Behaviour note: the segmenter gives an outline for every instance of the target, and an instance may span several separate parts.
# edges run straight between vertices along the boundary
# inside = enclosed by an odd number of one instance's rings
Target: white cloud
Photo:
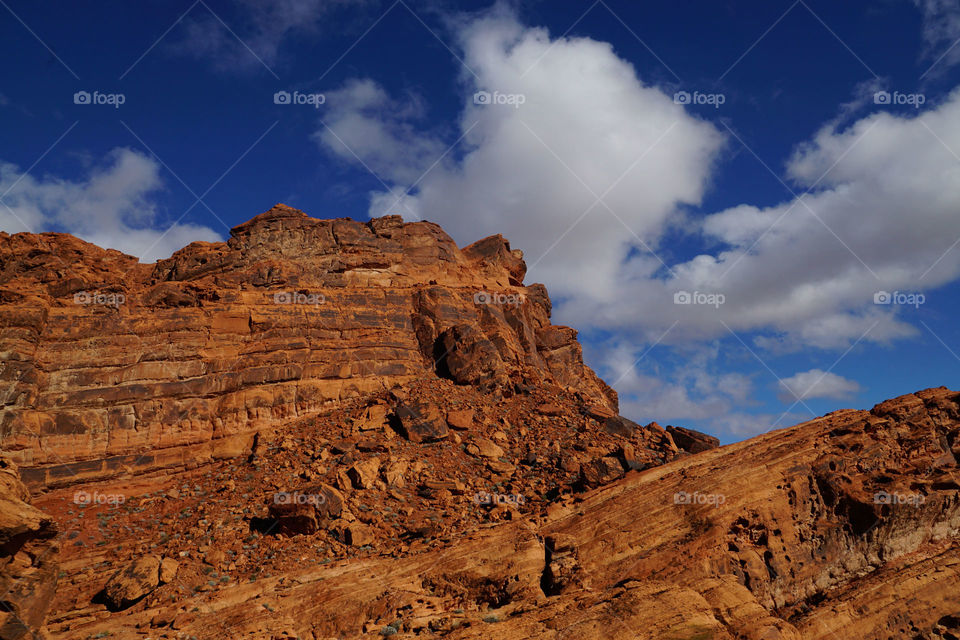
[[[622,343],[598,347],[586,345],[589,359],[596,361],[600,374],[621,393],[621,414],[646,423],[653,420],[661,422],[692,420],[709,423],[731,412],[734,406],[750,405],[753,392],[753,379],[745,374],[719,371],[719,346],[715,344],[689,347],[682,350],[681,361],[678,366],[664,367],[660,359]]]
[[[324,125],[313,137],[321,146],[350,163],[360,158],[367,168],[382,179],[404,184],[413,184],[426,168],[442,156],[445,147],[440,141],[414,128],[412,122],[420,120],[424,113],[422,102],[417,96],[410,95],[401,100],[392,99],[379,85],[369,80],[352,80],[341,89],[326,93]]]
[[[778,398],[785,403],[790,403],[815,398],[827,398],[845,401],[860,391],[860,385],[856,382],[830,372],[826,372],[819,369],[812,369],[781,380],[779,384]]]
[[[479,77],[464,73],[466,101],[460,122],[467,151],[456,161],[442,161],[404,198],[411,180],[442,153],[442,146],[432,134],[418,137],[401,116],[380,114],[390,99],[369,80],[347,85],[333,118],[356,142],[349,147],[397,186],[372,196],[371,216],[391,212],[437,220],[462,244],[499,232],[525,251],[531,280],[544,280],[557,300],[558,318],[575,326],[602,328],[648,339],[677,322],[669,343],[729,336],[728,330],[769,332],[755,343],[840,348],[866,334],[865,340],[888,341],[916,333],[893,308],[872,305],[876,290],[932,289],[960,275],[960,250],[939,259],[960,233],[960,164],[950,150],[960,150],[960,92],[936,107],[910,117],[877,112],[839,130],[840,119],[828,124],[788,160],[785,178],[807,195],[765,208],[746,203],[699,219],[684,214],[683,205],[699,203],[710,181],[712,166],[724,140],[716,128],[690,115],[662,90],[642,83],[631,65],[616,56],[610,45],[585,38],[551,39],[545,30],[520,26],[513,15],[500,8],[462,27],[459,36],[465,62]],[[716,249],[679,264],[657,245],[665,229],[678,226]],[[673,305],[673,294],[679,290],[723,293],[724,305]],[[523,96],[523,104],[473,104],[475,90]],[[326,147],[351,161],[340,143],[322,129],[317,136]],[[861,99],[874,86],[863,85],[856,90]],[[644,245],[662,254],[670,271]]]
[[[359,108],[340,113],[341,122],[354,117],[375,133],[381,149],[368,154],[392,188],[372,195],[370,214],[409,213],[441,223],[461,245],[500,232],[525,253],[531,281],[545,281],[555,301],[554,321],[618,335],[623,340],[649,344],[671,326],[664,345],[687,345],[740,336],[760,350],[785,351],[801,348],[843,349],[857,340],[885,342],[916,335],[906,308],[872,304],[876,291],[931,291],[960,277],[960,248],[948,250],[960,236],[960,91],[905,116],[884,112],[868,98],[880,84],[862,84],[836,117],[786,159],[782,178],[799,195],[765,206],[748,202],[708,215],[693,214],[711,183],[713,166],[725,143],[739,144],[672,101],[672,91],[644,84],[633,66],[617,56],[610,45],[587,38],[551,38],[545,29],[523,27],[512,14],[501,7],[459,27],[458,40],[465,62],[477,74],[462,73],[464,106],[458,128],[466,135],[458,151],[436,165],[413,189],[402,173],[419,175],[440,145],[433,131],[418,137],[400,121]],[[716,387],[712,393],[697,392],[697,381],[679,371],[673,378],[628,376],[619,382],[625,407],[694,419],[725,412],[740,401]],[[679,261],[661,242],[667,231],[678,230],[689,243],[700,242],[700,255]],[[675,305],[677,291],[724,294],[723,305]],[[474,104],[476,90],[522,97],[522,104]],[[847,120],[865,107],[875,111],[847,125]],[[321,141],[335,153],[337,147],[319,133]]]
[[[939,71],[944,71],[951,66],[960,62],[960,45],[956,45],[960,37],[960,4],[955,0],[913,0],[915,5],[920,9],[923,16],[923,35],[926,46],[926,56],[935,60]]]
[[[688,114],[663,91],[642,83],[631,64],[617,57],[609,44],[583,38],[552,40],[544,29],[524,29],[513,16],[500,9],[464,27],[459,35],[465,61],[479,76],[479,81],[466,87],[466,103],[459,126],[468,152],[457,162],[440,162],[421,182],[415,195],[406,199],[407,207],[440,224],[462,244],[500,232],[525,251],[534,278],[548,279],[554,296],[615,295],[622,285],[617,276],[630,251],[634,233],[654,243],[679,203],[697,204],[703,195],[713,159],[724,140],[716,128]],[[396,178],[402,170],[418,176],[446,149],[430,136],[420,145],[410,144],[410,136],[389,119],[380,118],[380,126],[370,124],[362,108],[338,115],[338,120],[356,123],[356,128],[372,131],[380,149],[369,155],[375,172]],[[476,105],[472,100],[475,90],[523,95],[524,103],[518,108],[504,104]],[[380,215],[397,198],[394,194],[374,194],[370,213]],[[395,149],[410,150],[393,168],[380,166],[380,161],[401,155]],[[339,154],[337,141],[319,131],[322,141]],[[614,214],[595,201],[601,193]],[[410,215],[398,205],[391,212]],[[401,182],[401,191],[411,185]]]
[[[127,148],[115,148],[108,156],[104,165],[92,169],[84,179],[75,181],[49,176],[38,178],[24,174],[16,165],[0,161],[0,193],[4,193],[0,210],[0,229],[11,233],[27,231],[36,232],[54,230],[67,232],[100,246],[117,249],[140,258],[144,263],[167,257],[174,251],[195,240],[219,241],[219,235],[209,228],[190,224],[175,224],[163,231],[153,228],[157,215],[151,195],[161,188],[160,166],[151,158]]]

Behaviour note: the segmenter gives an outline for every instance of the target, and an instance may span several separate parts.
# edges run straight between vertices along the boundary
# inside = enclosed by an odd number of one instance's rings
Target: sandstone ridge
[[[59,233],[0,235],[0,352],[4,357],[0,386],[0,446],[22,465],[24,481],[37,488],[138,471],[174,467],[248,453],[257,434],[278,424],[418,379],[442,376],[460,383],[502,389],[549,380],[617,413],[617,394],[584,365],[574,329],[550,324],[551,302],[542,284],[525,285],[523,254],[497,235],[460,249],[436,223],[405,223],[396,215],[360,222],[349,219],[320,220],[280,204],[233,229],[226,243],[195,242],[154,265]]]

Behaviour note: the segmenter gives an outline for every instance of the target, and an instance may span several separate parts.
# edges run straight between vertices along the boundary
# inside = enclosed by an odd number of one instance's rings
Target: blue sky
[[[960,2],[945,0],[642,3],[608,0],[593,2],[440,2],[333,0],[36,3],[4,0],[0,2],[0,230],[66,231],[153,261],[194,240],[224,239],[231,227],[282,201],[318,217],[367,217],[385,212],[440,222],[461,246],[499,231],[526,253],[530,282],[546,282],[555,302],[554,321],[580,328],[588,362],[621,393],[622,413],[636,420],[686,425],[733,441],[843,407],[868,407],[883,399],[934,385],[958,386],[960,331],[956,322],[960,245]]]

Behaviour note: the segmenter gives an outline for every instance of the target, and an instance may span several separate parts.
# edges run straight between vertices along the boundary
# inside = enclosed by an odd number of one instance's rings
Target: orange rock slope
[[[324,484],[332,497],[317,505],[318,530],[285,534],[267,523],[287,515],[270,508],[275,488],[315,495],[316,478],[304,477],[316,432],[328,432],[323,421],[278,434],[281,442],[263,449],[261,465],[279,472],[265,477],[257,459],[151,478],[144,476],[112,485],[81,485],[82,491],[124,491],[128,497],[123,508],[68,509],[70,490],[54,490],[35,503],[56,516],[64,531],[82,530],[83,544],[65,546],[62,581],[47,625],[53,638],[355,638],[634,639],[949,639],[960,633],[960,513],[956,456],[960,451],[960,393],[940,388],[898,398],[866,411],[847,410],[746,441],[621,474],[598,487],[538,492],[528,478],[551,475],[548,469],[459,472],[457,467],[433,468],[457,456],[440,445],[404,444],[388,454],[356,450],[330,459],[330,469],[365,469],[369,460],[403,460],[415,446],[427,464],[403,471],[404,483],[387,482],[388,467],[373,473],[369,485],[348,471],[343,483]],[[158,566],[161,556],[178,561],[178,570],[166,582],[152,575],[141,600],[117,610],[97,600],[98,590],[130,586],[127,574],[141,565]],[[491,491],[531,496],[520,503],[476,501],[476,486],[458,487],[459,478],[481,478]],[[495,426],[478,422],[464,433],[466,439],[489,433]],[[508,439],[501,443],[508,460],[524,441]],[[494,404],[514,414],[522,397]],[[329,450],[342,451],[348,446],[337,442]]]

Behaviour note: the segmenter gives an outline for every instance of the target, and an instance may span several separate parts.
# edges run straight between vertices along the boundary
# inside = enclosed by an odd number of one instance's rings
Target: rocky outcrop
[[[697,453],[719,447],[719,440],[716,438],[695,430],[682,427],[667,426],[666,430],[670,435],[677,446],[681,449],[690,453]]]
[[[59,545],[55,537],[59,531],[53,518],[32,506],[29,492],[19,479],[17,466],[9,460],[0,456],[0,640],[13,640],[42,637],[42,630],[57,584],[59,564]]]
[[[138,471],[183,466],[248,453],[255,434],[289,420],[417,379],[441,375],[460,383],[509,388],[514,383],[554,380],[615,411],[617,395],[584,365],[575,330],[550,325],[550,303],[543,285],[523,286],[523,256],[497,235],[460,250],[440,227],[428,222],[405,223],[396,215],[361,223],[350,219],[318,220],[282,204],[233,229],[227,243],[194,243],[155,264],[139,264],[135,258],[58,233],[0,235],[0,399],[0,445],[24,467],[24,478],[31,486],[51,486]]]
[[[542,285],[525,286],[522,254],[497,235],[460,250],[437,226],[389,217],[369,221],[316,220],[281,205],[234,229],[226,243],[195,243],[154,266],[56,234],[0,236],[1,447],[27,466],[20,473],[45,490],[31,500],[13,462],[0,461],[0,589],[0,638],[355,638],[375,636],[516,639],[665,638],[675,640],[955,639],[960,629],[960,394],[941,387],[907,395],[862,411],[846,410],[731,446],[684,427],[642,426],[618,414],[616,394],[583,365],[575,330],[550,324],[550,302]]]
[[[528,425],[547,412],[543,426],[580,420],[591,437],[565,447],[581,454],[580,474],[608,468],[617,477],[579,494],[575,488],[557,493],[537,483],[555,472],[575,484],[578,473],[565,471],[562,455],[552,464],[520,462],[508,473],[481,471],[488,458],[443,449],[448,442],[414,443],[396,438],[389,454],[360,455],[355,447],[336,442],[342,461],[322,455],[302,424],[294,431],[303,442],[280,445],[264,464],[276,474],[235,484],[238,494],[292,475],[294,458],[328,460],[331,477],[376,456],[380,472],[414,452],[405,472],[410,484],[403,490],[371,483],[359,489],[344,471],[343,508],[337,521],[310,535],[248,537],[226,530],[237,541],[210,543],[198,524],[183,523],[198,536],[198,559],[190,543],[168,541],[190,554],[177,585],[162,585],[137,605],[108,619],[58,617],[55,638],[111,631],[111,637],[135,638],[145,630],[225,637],[367,637],[374,636],[517,639],[681,638],[814,640],[954,637],[960,606],[960,503],[956,455],[960,446],[960,394],[941,388],[904,396],[865,411],[846,410],[744,442],[673,459],[640,471],[614,466],[625,457],[639,458],[655,441],[664,453],[675,443],[656,424],[632,429],[630,442],[606,431],[606,417],[557,393],[512,398],[499,406],[506,417],[522,406]],[[202,518],[230,522],[229,511],[209,499],[221,481],[208,473],[189,476],[194,498],[176,508],[204,509]],[[499,437],[489,424],[483,431],[511,463],[521,442],[548,443],[563,431],[529,431],[519,439]],[[230,578],[219,587],[204,587],[210,565]],[[461,481],[481,478],[488,486],[489,501],[475,499],[478,486]],[[452,403],[464,401],[451,384],[436,394]],[[137,512],[165,522],[158,502]],[[227,549],[234,561],[211,559],[213,544]],[[610,443],[596,452],[587,443],[607,439]],[[475,419],[483,422],[488,408],[478,404]],[[57,599],[63,603],[76,599],[72,589]],[[349,422],[335,414],[331,423]]]

